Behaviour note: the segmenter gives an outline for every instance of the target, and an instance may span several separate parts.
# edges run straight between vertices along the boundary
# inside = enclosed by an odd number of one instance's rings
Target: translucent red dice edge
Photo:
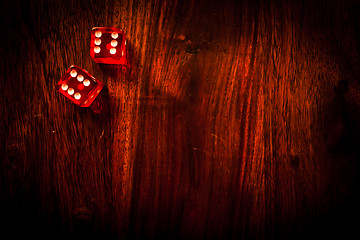
[[[72,65],[62,76],[55,88],[60,93],[75,104],[81,107],[89,107],[100,93],[103,88],[103,83],[98,80],[94,77],[87,71],[86,70],[74,65]],[[96,86],[88,93],[88,96],[94,96],[89,99],[88,99],[84,97],[80,99],[82,100],[77,100],[73,97],[69,97],[67,91],[65,91],[61,88],[62,84],[68,82],[71,77],[70,72],[74,69],[79,69],[84,72],[87,76],[87,77],[92,79],[96,82]]]
[[[114,27],[93,27],[91,32],[90,53],[92,60],[98,63],[106,64],[123,65],[127,66],[126,42],[126,37],[125,33],[121,29]],[[95,33],[97,30],[101,30],[101,32],[109,33],[110,32],[116,32],[122,35],[122,40],[120,45],[120,49],[123,51],[123,55],[121,57],[107,58],[106,59],[97,57],[95,55],[94,48],[96,47],[95,42],[96,36],[95,38]]]

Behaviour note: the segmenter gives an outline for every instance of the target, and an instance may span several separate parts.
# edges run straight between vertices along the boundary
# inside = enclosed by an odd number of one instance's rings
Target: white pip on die
[[[63,75],[59,81],[56,86],[56,90],[58,91],[68,99],[72,101],[75,104],[81,107],[89,107],[93,102],[99,94],[102,89],[104,85],[98,80],[85,70],[79,67],[72,65]]]

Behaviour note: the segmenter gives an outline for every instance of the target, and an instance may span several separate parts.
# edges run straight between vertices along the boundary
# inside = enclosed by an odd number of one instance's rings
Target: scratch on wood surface
[[[0,197],[5,220],[12,219],[7,226],[35,229],[47,222],[48,226],[75,234],[109,233],[104,238],[167,239],[180,238],[184,239],[225,238],[237,239],[256,238],[292,239],[312,236],[313,224],[327,229],[352,229],[340,227],[349,215],[338,214],[337,209],[356,211],[355,183],[357,172],[359,120],[359,87],[356,82],[359,62],[356,31],[359,27],[357,13],[360,8],[355,1],[327,1],[325,6],[322,1],[301,1],[297,3],[253,1],[193,1],[141,0],[117,1],[99,0],[89,1],[14,1],[3,2],[0,17],[4,25],[2,31],[7,38],[0,39],[4,57],[0,59],[1,114],[0,125],[1,130]],[[107,87],[103,93],[105,113],[97,114],[68,102],[53,89],[61,74],[72,64],[80,65],[102,81]],[[89,36],[91,28],[98,25],[122,27],[127,35],[131,71],[125,72],[114,67],[95,64],[89,56]],[[336,89],[344,77],[345,85],[342,91]],[[327,227],[330,221],[337,228]],[[83,230],[77,223],[86,225]]]

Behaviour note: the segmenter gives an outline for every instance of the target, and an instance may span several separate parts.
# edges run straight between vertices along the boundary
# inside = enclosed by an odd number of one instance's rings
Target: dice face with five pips
[[[94,27],[91,32],[90,55],[93,60],[98,63],[109,64],[123,65],[127,65],[126,56],[126,40],[124,32],[120,29],[113,27]]]
[[[81,107],[89,107],[95,99],[99,94],[103,87],[103,84],[97,80],[90,74],[85,70],[79,67],[72,65],[64,74],[56,85],[56,89],[67,98],[73,102],[77,105]]]

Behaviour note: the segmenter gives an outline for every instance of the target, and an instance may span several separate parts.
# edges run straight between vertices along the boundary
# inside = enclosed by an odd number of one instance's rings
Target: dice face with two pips
[[[91,58],[97,63],[110,64],[123,65],[127,65],[126,56],[126,40],[124,32],[120,29],[113,27],[94,27],[91,33],[90,54]]]
[[[90,74],[85,70],[79,67],[72,65],[63,75],[60,80],[56,85],[56,89],[67,98],[77,105],[81,107],[89,107],[95,99],[99,94],[103,87],[103,84],[97,80]]]

